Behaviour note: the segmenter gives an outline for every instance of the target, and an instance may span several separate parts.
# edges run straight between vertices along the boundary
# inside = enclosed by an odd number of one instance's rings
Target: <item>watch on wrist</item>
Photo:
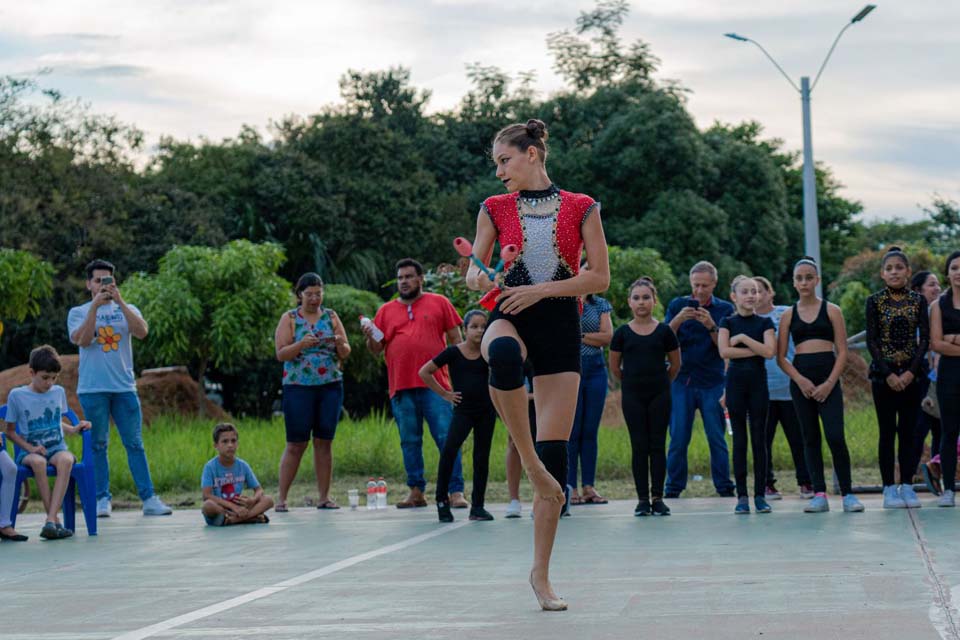
[[[715,325],[709,329],[709,332],[712,333],[717,333],[719,332],[719,328]]]

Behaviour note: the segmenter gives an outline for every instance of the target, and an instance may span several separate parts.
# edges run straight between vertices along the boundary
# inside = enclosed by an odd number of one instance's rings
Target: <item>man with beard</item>
[[[418,373],[421,367],[449,344],[458,344],[462,339],[460,330],[461,319],[450,301],[444,296],[422,291],[424,269],[416,260],[405,258],[396,264],[399,297],[382,305],[376,313],[374,324],[383,331],[383,339],[377,342],[373,337],[373,329],[369,324],[363,329],[367,347],[374,356],[383,352],[386,362],[392,410],[399,429],[403,459],[410,491],[408,497],[397,503],[397,508],[426,507],[424,465],[422,451],[424,418],[439,451],[444,447],[452,415],[452,405],[425,385]],[[465,508],[469,506],[463,495],[464,486],[460,456],[458,451],[449,487],[451,508]],[[449,391],[450,387],[447,371],[444,367],[433,374],[440,385]]]

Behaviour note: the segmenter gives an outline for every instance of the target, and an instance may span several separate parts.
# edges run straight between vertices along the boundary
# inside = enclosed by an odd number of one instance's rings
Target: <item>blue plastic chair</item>
[[[82,456],[73,466],[70,479],[62,505],[65,528],[75,532],[76,518],[76,498],[78,492],[89,536],[97,535],[96,492],[93,461],[92,435],[89,429],[81,432],[82,442]],[[18,506],[22,487],[25,480],[34,476],[32,469],[22,465],[18,465],[15,495],[10,518],[15,527],[18,511]],[[75,426],[79,423],[79,418],[74,411],[68,409],[64,416]],[[0,421],[6,420],[7,406],[0,406]],[[47,476],[56,476],[56,468],[48,464]],[[14,445],[14,459],[19,454],[20,448]],[[5,447],[5,437],[0,443]]]

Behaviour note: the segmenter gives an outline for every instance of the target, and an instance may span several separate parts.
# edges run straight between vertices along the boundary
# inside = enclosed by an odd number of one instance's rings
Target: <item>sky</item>
[[[546,34],[572,27],[581,11],[593,9],[593,0],[315,0],[85,0],[4,0],[0,5],[0,75],[27,75],[49,68],[41,83],[88,102],[94,111],[114,115],[143,129],[153,144],[163,135],[192,140],[234,137],[245,123],[267,132],[269,123],[290,114],[308,115],[339,99],[338,78],[348,69],[373,71],[400,64],[411,69],[413,84],[432,93],[428,111],[453,108],[469,87],[464,68],[470,63],[493,64],[510,73],[534,70],[541,98],[563,88],[546,47]],[[881,1],[871,16],[847,29],[811,97],[814,159],[828,164],[845,187],[843,195],[863,202],[865,219],[919,218],[935,194],[960,201],[960,37],[960,3],[937,0]],[[621,32],[625,42],[643,38],[662,62],[657,78],[674,80],[690,90],[688,108],[701,128],[720,122],[760,121],[768,137],[782,138],[790,149],[802,148],[800,96],[754,45],[722,37],[731,31],[751,37],[767,49],[797,85],[802,74],[814,77],[836,34],[865,3],[834,0],[634,0]]]

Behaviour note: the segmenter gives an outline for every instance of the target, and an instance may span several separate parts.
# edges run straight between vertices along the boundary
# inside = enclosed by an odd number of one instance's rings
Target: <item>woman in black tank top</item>
[[[960,251],[955,251],[946,260],[945,273],[950,286],[941,296],[938,302],[932,306],[930,320],[931,348],[941,355],[937,373],[937,395],[941,416],[941,434],[940,451],[942,474],[942,493],[938,503],[942,507],[955,507],[954,491],[957,462],[956,444],[960,427]]]
[[[850,457],[845,441],[842,391],[839,380],[847,359],[846,332],[842,311],[836,306],[817,297],[816,288],[820,281],[819,267],[813,259],[804,257],[794,265],[794,286],[800,296],[798,302],[784,313],[780,321],[777,362],[791,380],[790,390],[803,433],[806,461],[814,486],[815,495],[803,510],[809,513],[829,511],[824,474],[820,423],[822,418],[824,435],[830,448],[843,499],[843,510],[849,512],[863,511],[863,505],[851,492],[852,487]],[[790,336],[794,341],[796,352],[792,362],[786,359]],[[817,316],[808,323],[800,314],[809,311],[818,308]]]

